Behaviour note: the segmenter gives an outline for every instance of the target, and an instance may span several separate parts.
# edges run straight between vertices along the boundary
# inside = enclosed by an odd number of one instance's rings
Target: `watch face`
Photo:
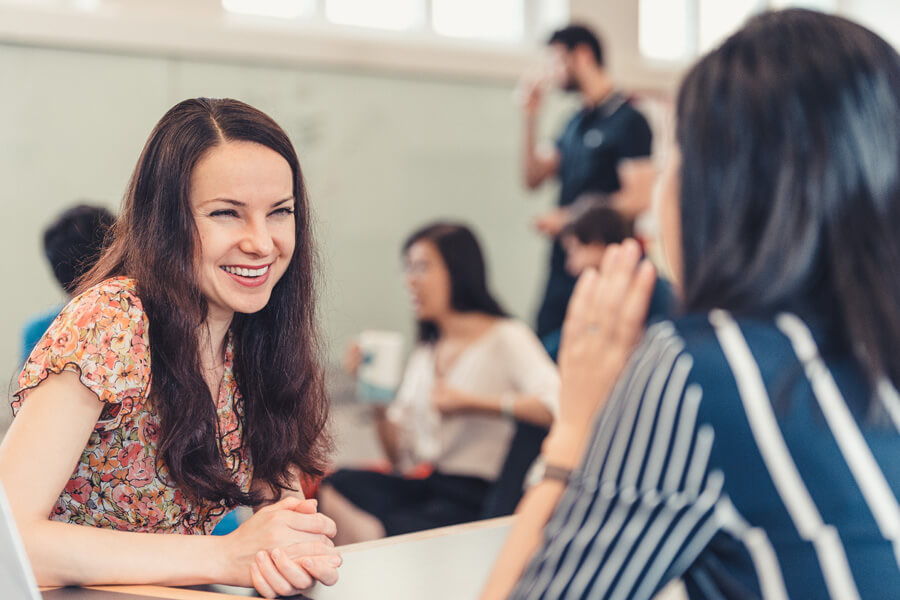
[[[546,480],[554,480],[559,481],[567,485],[573,471],[569,469],[555,465],[545,464],[544,468],[543,479]]]

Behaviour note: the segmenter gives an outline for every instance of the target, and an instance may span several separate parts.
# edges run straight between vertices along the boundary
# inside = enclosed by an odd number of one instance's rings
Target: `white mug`
[[[402,334],[392,331],[366,330],[361,333],[358,340],[361,357],[361,361],[357,374],[357,398],[362,401],[376,403],[386,403],[392,401],[402,378],[404,341]]]

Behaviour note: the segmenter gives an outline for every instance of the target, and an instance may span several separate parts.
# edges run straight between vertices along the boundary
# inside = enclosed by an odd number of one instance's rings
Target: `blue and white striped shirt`
[[[681,578],[691,598],[900,598],[900,395],[886,382],[873,392],[860,368],[844,349],[833,355],[798,317],[785,313],[772,320],[736,319],[721,310],[705,316],[690,316],[652,326],[597,421],[590,446],[546,528],[544,540],[511,597],[520,600],[571,598],[649,599],[671,579]]]

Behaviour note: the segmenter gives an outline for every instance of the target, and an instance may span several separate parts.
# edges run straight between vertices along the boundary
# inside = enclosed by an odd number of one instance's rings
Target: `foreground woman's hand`
[[[614,385],[644,330],[647,312],[656,279],[655,269],[649,261],[643,260],[639,243],[627,239],[622,245],[610,245],[605,254],[600,272],[589,270],[580,277],[570,301],[563,329],[559,363],[561,381],[560,414],[545,445],[545,456],[550,463],[571,467],[577,459],[581,444],[587,436],[596,414],[604,405]]]
[[[342,561],[331,539],[336,533],[335,522],[317,511],[316,501],[289,497],[261,509],[235,531],[223,538],[225,554],[236,585],[252,586],[265,598],[298,594],[318,581],[332,586],[338,579],[337,569]]]
[[[655,270],[649,262],[641,263],[641,248],[633,239],[620,246],[609,246],[600,272],[590,271],[581,276],[571,299],[564,325],[559,364],[561,381],[560,411],[541,452],[547,464],[568,469],[574,468],[580,458],[596,414],[604,405],[643,331],[647,312],[655,281]],[[500,600],[508,598],[529,560],[541,543],[543,530],[565,489],[565,482],[557,478],[548,478],[529,489],[517,507],[515,522],[482,594],[481,600]]]

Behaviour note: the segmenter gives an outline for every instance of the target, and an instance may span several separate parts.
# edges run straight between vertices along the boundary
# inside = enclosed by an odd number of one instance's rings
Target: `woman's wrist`
[[[570,425],[557,422],[552,427],[542,447],[542,455],[547,464],[573,470],[579,462],[589,433],[589,427],[578,425]]]
[[[237,557],[233,547],[233,540],[234,532],[223,536],[208,536],[213,549],[209,554],[210,559],[208,567],[214,576],[216,582],[223,583],[227,585],[245,585],[238,576]]]

